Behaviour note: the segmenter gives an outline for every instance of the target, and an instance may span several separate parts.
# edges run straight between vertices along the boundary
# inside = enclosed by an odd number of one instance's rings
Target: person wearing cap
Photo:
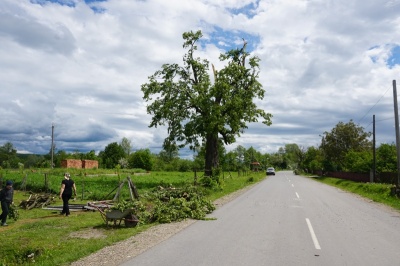
[[[13,202],[13,195],[14,191],[13,189],[13,185],[12,181],[8,180],[6,183],[6,184],[5,188],[0,191],[0,199],[1,203],[2,213],[0,216],[1,224],[3,226],[7,226],[6,220],[9,213],[10,206]]]
[[[62,180],[60,192],[60,199],[64,200],[63,201],[63,209],[61,213],[60,214],[68,216],[70,215],[69,206],[69,200],[70,200],[72,196],[72,192],[74,192],[75,197],[76,195],[76,187],[74,181],[70,178],[70,174],[69,173],[65,173],[64,176],[64,180]]]

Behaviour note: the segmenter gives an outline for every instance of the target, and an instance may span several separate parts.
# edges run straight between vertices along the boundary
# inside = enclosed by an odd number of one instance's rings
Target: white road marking
[[[292,187],[294,187],[294,184],[292,184]]]
[[[296,195],[298,199],[300,198],[298,193],[296,191]]]
[[[320,250],[321,248],[319,244],[318,240],[314,232],[313,228],[309,219],[307,217],[306,220],[308,227],[309,230],[314,244],[315,248],[316,249]]]

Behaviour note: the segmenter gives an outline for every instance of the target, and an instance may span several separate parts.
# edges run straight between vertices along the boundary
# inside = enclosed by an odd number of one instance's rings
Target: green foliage
[[[205,199],[203,193],[199,188],[192,186],[187,186],[183,188],[157,188],[149,198],[153,199],[155,203],[152,213],[152,220],[156,222],[165,223],[182,220],[187,218],[198,219],[205,219],[206,215],[212,212],[215,208],[211,201]]]
[[[18,208],[15,204],[11,204],[9,210],[8,218],[9,216],[9,218],[15,220],[13,221],[17,221],[19,218],[19,212]]]
[[[219,179],[218,177],[208,176],[202,176],[204,177],[200,178],[199,182],[202,186],[207,188],[216,189],[220,188]]]
[[[0,166],[3,168],[13,168],[18,169],[19,164],[20,160],[17,155],[17,150],[16,150],[11,142],[6,142],[4,145],[0,146]]]
[[[299,167],[303,162],[305,160],[306,154],[305,150],[303,147],[299,147],[297,144],[293,143],[294,144],[286,144],[285,147],[285,158],[288,162],[286,163],[289,167],[289,169],[295,169]]]
[[[142,200],[132,201],[128,201],[124,200],[113,206],[112,209],[119,210],[123,212],[128,209],[131,209],[133,214],[139,219],[139,224],[143,225],[144,224],[151,223],[153,215],[152,214],[150,208],[151,205],[147,206],[146,205],[145,200],[141,199]]]
[[[130,167],[135,168],[139,168],[144,169],[148,171],[151,171],[153,165],[151,153],[149,149],[142,149],[133,153],[129,158],[129,163]]]
[[[193,170],[193,162],[189,160],[185,160],[181,159],[182,160],[179,160],[177,169],[179,170],[177,171],[184,172],[188,172]]]
[[[376,152],[376,156],[377,160],[376,164],[377,172],[396,172],[397,170],[397,156],[396,145],[394,144],[382,144],[377,148]]]
[[[141,224],[152,223],[168,223],[189,218],[194,219],[205,219],[206,215],[212,212],[215,208],[211,201],[207,200],[200,188],[193,186],[185,186],[180,188],[159,186],[144,194],[139,201],[123,201],[112,207],[123,212],[127,209],[132,209],[133,213],[138,217]]]
[[[131,140],[128,139],[124,137],[121,141],[120,145],[122,148],[125,154],[125,156],[129,156],[131,154],[132,148],[132,144]]]
[[[332,169],[325,169],[328,170],[341,170],[344,166],[346,154],[351,151],[357,152],[361,152],[371,150],[372,144],[368,139],[371,133],[364,132],[364,128],[355,124],[351,119],[348,123],[339,122],[331,132],[324,132],[321,143],[321,148],[324,154],[325,160],[330,162]]]
[[[345,155],[345,160],[343,164],[344,169],[349,172],[353,172],[368,173],[372,167],[372,153],[369,151],[362,151],[358,152],[351,150]]]
[[[155,127],[166,124],[168,129],[168,135],[164,142],[164,147],[169,147],[189,145],[192,150],[200,146],[200,142],[205,143],[206,150],[205,163],[206,175],[210,174],[207,169],[211,169],[219,166],[218,140],[220,135],[226,145],[234,142],[236,137],[246,129],[246,122],[257,122],[258,118],[263,118],[265,124],[270,125],[271,115],[258,108],[253,101],[254,98],[263,99],[264,91],[258,77],[259,57],[250,57],[247,66],[245,61],[249,54],[245,51],[246,42],[241,49],[236,49],[220,55],[220,59],[225,67],[218,71],[213,68],[214,76],[214,85],[209,75],[209,61],[194,57],[194,53],[198,49],[196,44],[202,36],[201,30],[196,32],[185,32],[183,36],[184,42],[183,46],[187,51],[183,58],[183,67],[176,64],[165,64],[149,78],[149,82],[142,85],[145,100],[151,102],[147,107],[147,112],[153,116],[149,127]]]
[[[179,150],[177,145],[169,143],[166,144],[168,145],[164,145],[164,149],[160,151],[159,156],[160,159],[166,163],[168,163],[179,158],[179,154],[178,152]]]
[[[312,146],[308,148],[306,152],[305,151],[304,159],[300,165],[301,169],[306,172],[311,172],[323,169],[323,157],[321,149],[316,148]]]
[[[110,169],[115,168],[121,158],[125,158],[125,152],[122,146],[115,142],[108,145],[107,145],[104,151],[101,155],[103,162],[105,168],[109,168]]]

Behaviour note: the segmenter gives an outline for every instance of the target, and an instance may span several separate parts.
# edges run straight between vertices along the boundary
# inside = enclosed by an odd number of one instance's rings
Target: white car
[[[268,169],[267,167],[266,175],[275,175],[275,169],[273,167],[269,167]]]

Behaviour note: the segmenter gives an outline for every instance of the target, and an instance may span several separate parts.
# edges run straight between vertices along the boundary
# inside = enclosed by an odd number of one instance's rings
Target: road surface
[[[165,241],[123,264],[124,266],[135,265],[163,266],[216,265],[280,265],[319,265],[328,266],[333,265],[370,266],[400,265],[400,213],[357,196],[301,176],[297,176],[289,171],[282,171],[268,178],[234,200],[219,208],[211,214],[217,220],[199,221]]]

